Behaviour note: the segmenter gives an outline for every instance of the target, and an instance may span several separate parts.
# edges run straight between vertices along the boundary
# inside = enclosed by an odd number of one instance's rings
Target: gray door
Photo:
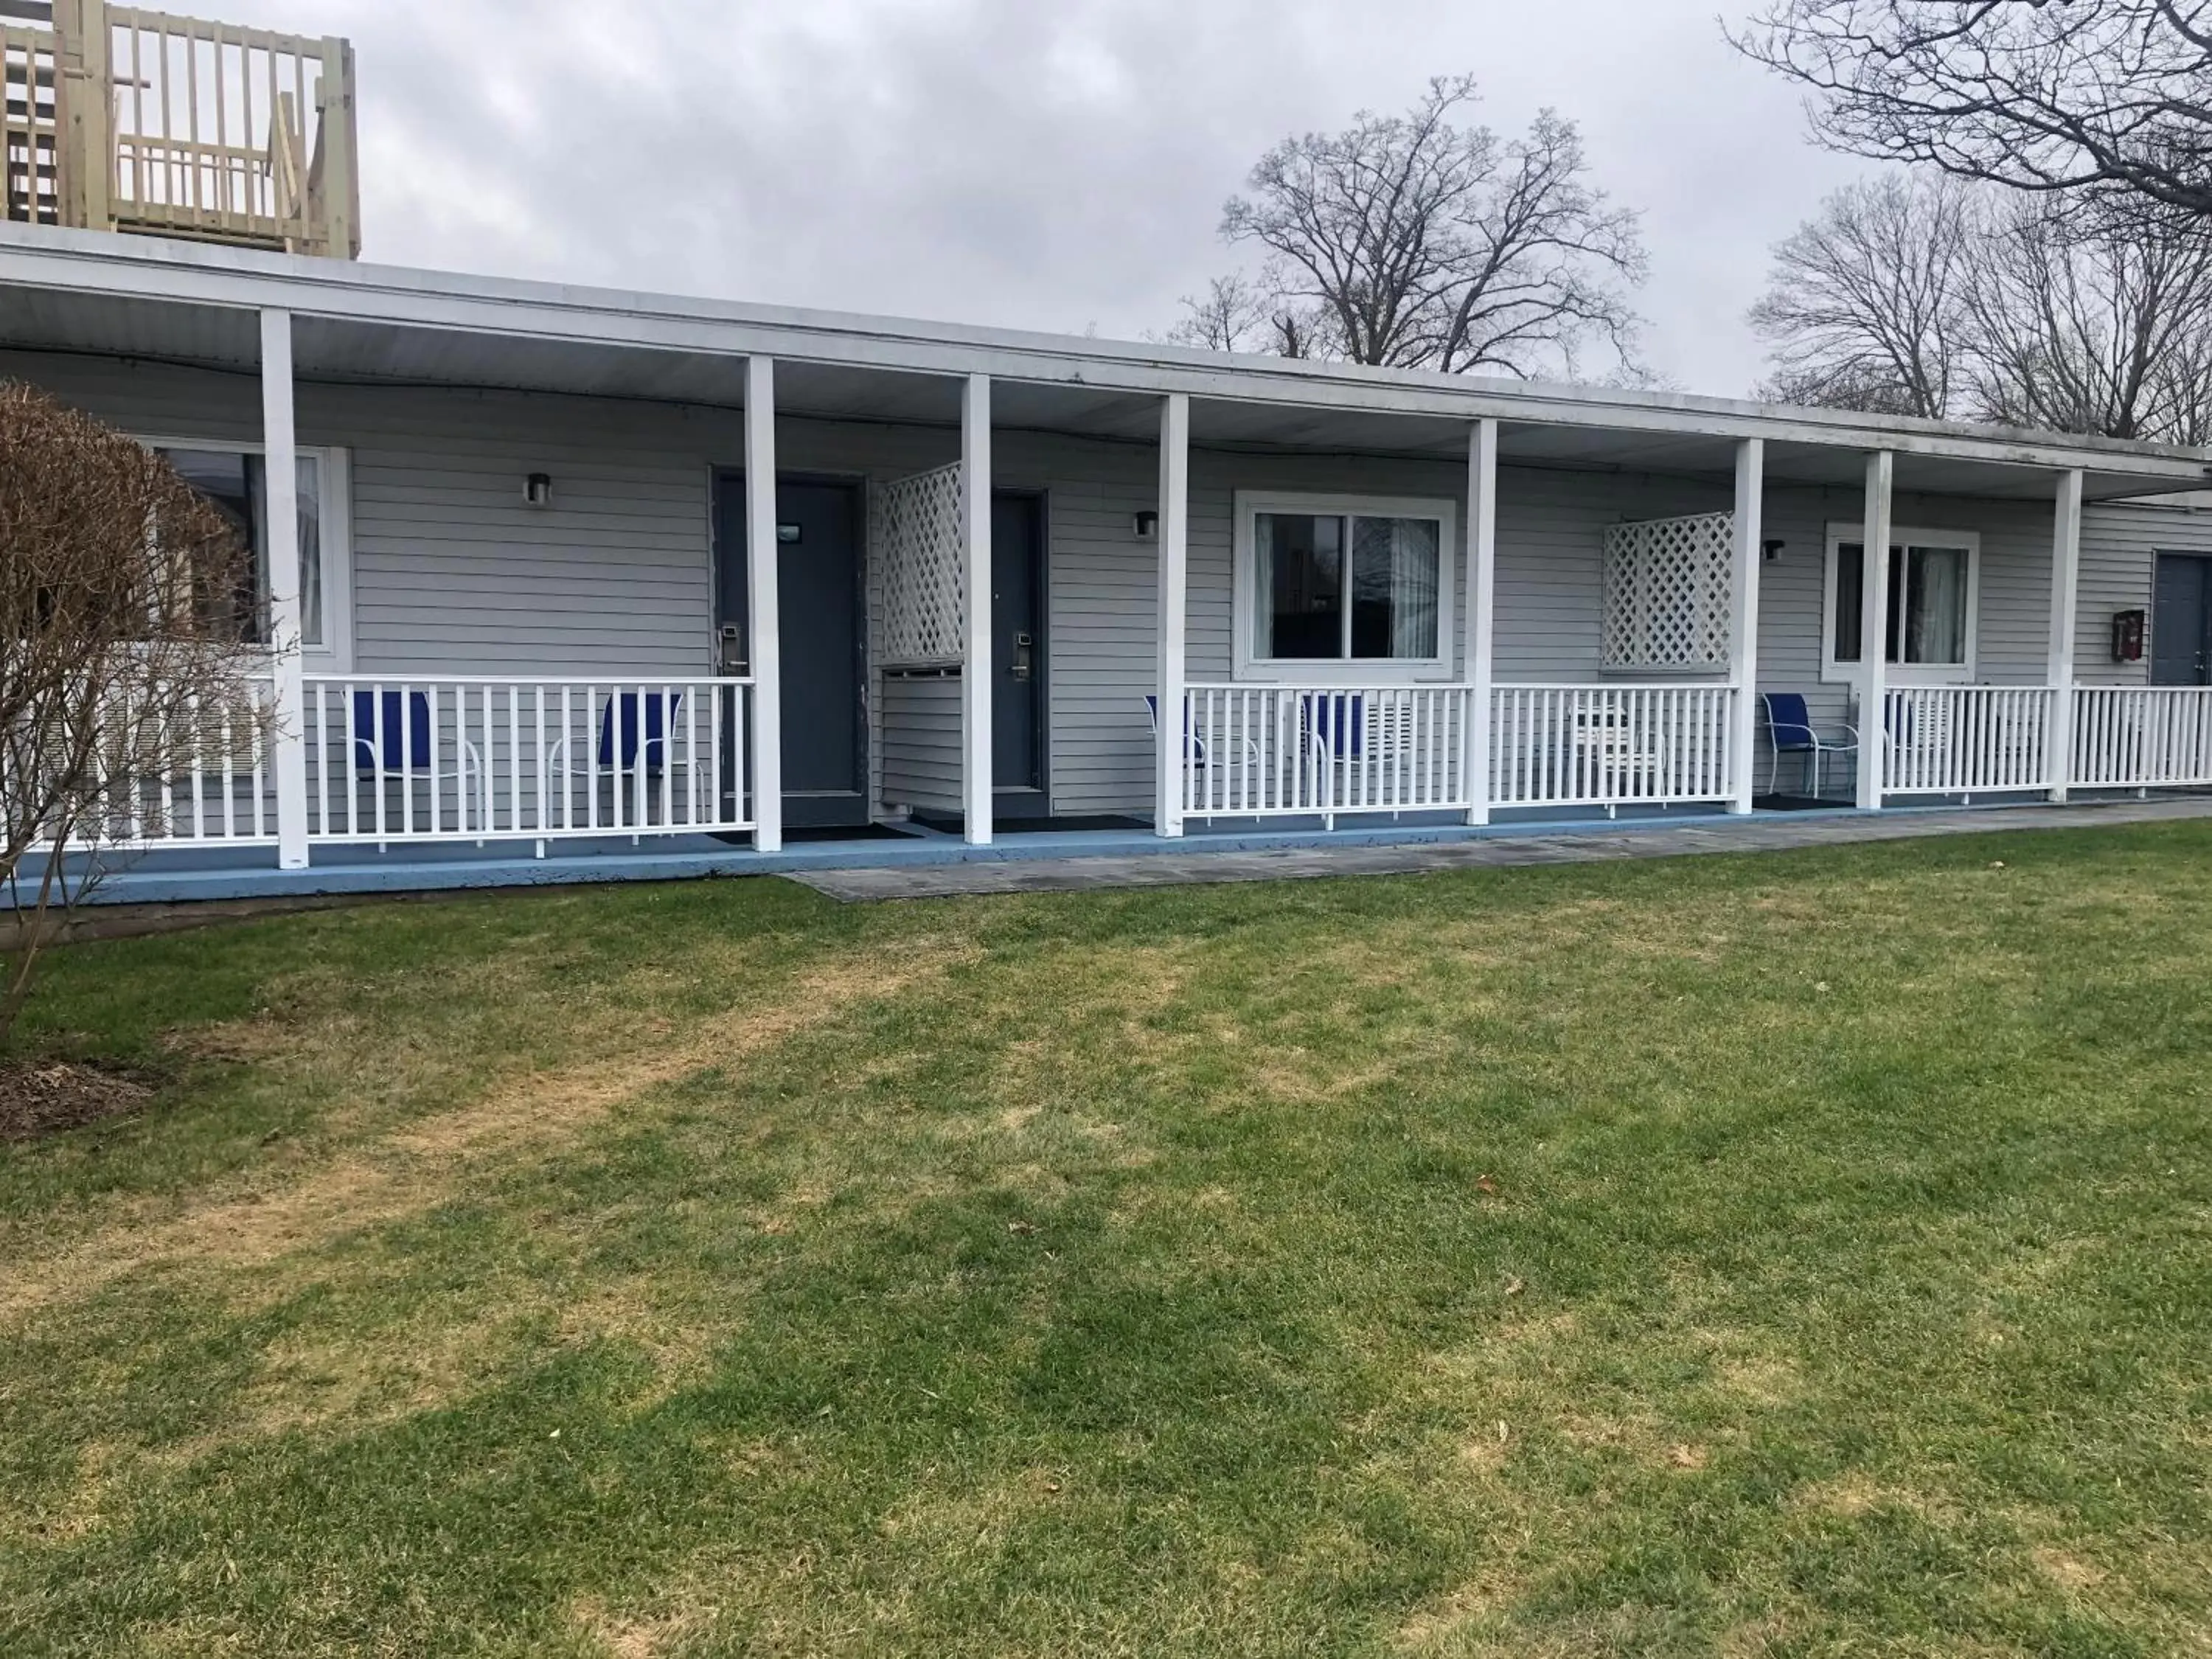
[[[860,492],[848,484],[785,479],[779,481],[777,497],[783,817],[789,827],[862,826],[870,822],[864,701],[866,635],[861,562]],[[743,477],[730,473],[716,481],[717,624],[736,626],[747,662],[751,659],[746,605],[746,532]]]
[[[1044,763],[1044,690],[1046,680],[1043,501],[1036,495],[1004,493],[994,495],[993,532],[994,778],[995,816],[1010,818],[1042,817],[1048,813]]]
[[[2212,557],[2162,553],[2157,556],[2153,616],[2151,619],[2152,684],[2197,687],[2212,684]]]

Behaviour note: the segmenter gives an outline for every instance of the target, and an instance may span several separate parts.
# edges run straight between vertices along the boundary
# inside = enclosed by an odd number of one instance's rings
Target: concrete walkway
[[[1527,834],[1492,833],[1477,839],[1406,845],[1291,848],[1260,850],[1194,850],[1138,856],[1042,858],[1015,862],[790,872],[787,877],[842,901],[857,901],[1320,878],[1763,851],[1946,836],[2096,827],[2212,817],[2212,797],[2149,800],[1953,809],[1895,810],[1881,814],[1769,814],[1741,819]]]

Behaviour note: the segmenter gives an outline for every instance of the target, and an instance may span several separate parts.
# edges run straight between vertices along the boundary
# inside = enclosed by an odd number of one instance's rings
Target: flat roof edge
[[[2200,489],[2212,477],[2212,452],[2107,438],[1778,405],[1704,395],[1557,385],[1212,352],[1163,343],[1109,341],[981,325],[855,314],[289,256],[191,242],[0,222],[0,284],[222,307],[278,307],[323,319],[717,355],[777,354],[808,361],[940,376],[974,372],[1144,396],[1178,392],[1212,399],[1303,404],[1454,419],[1479,418],[1900,451],[2036,467],[2080,467]]]

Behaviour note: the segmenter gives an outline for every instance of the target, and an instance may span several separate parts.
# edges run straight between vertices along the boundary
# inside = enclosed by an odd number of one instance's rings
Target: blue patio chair
[[[596,738],[587,755],[584,751],[588,725],[575,732],[575,742],[566,731],[545,746],[550,821],[564,830],[596,816],[603,783],[611,793],[605,830],[610,833],[634,832],[650,817],[653,792],[635,788],[625,793],[624,784],[639,779],[641,752],[645,778],[658,779],[671,771],[670,736],[678,721],[684,694],[675,690],[611,691],[597,706]],[[678,784],[672,808],[687,805],[684,785]],[[570,781],[580,781],[587,793],[580,806]],[[697,755],[687,751],[684,764],[703,764]]]
[[[1810,773],[1812,798],[1821,798],[1826,757],[1830,755],[1856,755],[1858,746],[1857,729],[1848,725],[1840,728],[1847,736],[1843,738],[1822,732],[1812,724],[1806,696],[1795,693],[1759,694],[1771,741],[1769,794],[1775,794],[1780,758],[1787,752],[1805,757],[1800,764]]]
[[[380,698],[372,690],[358,689],[352,695],[354,765],[357,775],[367,776],[378,773],[428,772],[431,768],[433,754],[429,702],[424,691],[408,694],[406,720],[401,720],[402,693],[397,690],[383,690]]]
[[[436,828],[442,793],[437,738],[429,693],[416,690],[405,693],[404,720],[401,690],[356,689],[351,698],[353,764],[356,778],[378,781],[374,793],[380,826],[388,793],[385,784],[396,780],[401,784],[400,807],[403,815],[412,812],[419,796],[410,779],[427,779],[428,797],[422,807]],[[489,781],[482,753],[474,741],[457,729],[453,735],[454,811],[458,827],[481,829],[489,824]]]
[[[610,697],[602,711],[596,756],[599,769],[634,773],[639,758],[641,693],[622,692]],[[645,769],[648,775],[658,775],[665,767],[667,756],[667,732],[678,717],[683,696],[681,692],[647,692],[641,696]],[[617,736],[619,739],[619,762],[616,761]]]
[[[1194,771],[1202,774],[1206,770],[1211,759],[1209,747],[1204,737],[1193,732],[1190,702],[1185,699],[1183,713],[1184,753],[1186,761]],[[1147,712],[1149,727],[1156,739],[1158,732],[1158,701],[1156,694],[1146,694],[1143,700]],[[1248,761],[1256,763],[1260,751],[1258,745],[1250,738],[1241,738],[1242,748]]]
[[[1365,697],[1358,693],[1325,692],[1308,694],[1301,699],[1302,738],[1331,760],[1358,759],[1364,754],[1366,737]]]
[[[1203,738],[1192,733],[1189,705],[1187,699],[1184,703],[1182,724],[1186,761],[1197,769],[1203,771],[1207,764],[1207,747]],[[1158,699],[1157,694],[1146,694],[1143,700],[1146,708],[1150,729],[1156,738],[1158,732]]]

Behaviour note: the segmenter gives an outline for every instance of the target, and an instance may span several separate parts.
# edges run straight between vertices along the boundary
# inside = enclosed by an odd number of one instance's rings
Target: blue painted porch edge
[[[301,895],[346,895],[730,877],[823,870],[1311,848],[1441,844],[1504,836],[1590,834],[1746,822],[1722,812],[1698,811],[1598,817],[1534,817],[1478,827],[1438,821],[1344,827],[1205,828],[1194,824],[1182,839],[1161,838],[1145,829],[1006,833],[983,847],[971,847],[954,836],[921,830],[910,838],[807,842],[768,854],[704,837],[650,838],[635,846],[626,836],[550,845],[546,857],[535,856],[532,839],[395,847],[380,854],[372,844],[318,847],[307,870],[276,869],[273,848],[179,848],[141,854],[110,869],[89,902],[98,903],[172,902]],[[1811,821],[1861,817],[1856,808],[1841,805],[1757,816]],[[1891,807],[1887,817],[1916,809]]]

